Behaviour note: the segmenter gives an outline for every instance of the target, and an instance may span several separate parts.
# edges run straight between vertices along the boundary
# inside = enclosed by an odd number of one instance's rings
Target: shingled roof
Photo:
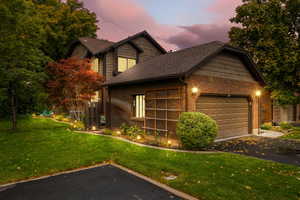
[[[250,71],[260,82],[264,83],[264,82],[251,59],[246,52],[240,49],[235,48],[224,43],[217,41],[212,42],[185,49],[178,51],[172,52],[149,59],[151,60],[136,65],[130,69],[112,78],[104,84],[107,85],[116,85],[130,83],[143,82],[156,80],[160,80],[168,78],[173,78],[182,77],[187,75],[192,72],[195,67],[200,65],[215,55],[223,50],[231,51],[243,56],[244,57]]]
[[[135,48],[139,51],[142,52],[142,49],[139,47],[134,43],[131,41],[137,38],[142,36],[146,38],[163,53],[166,53],[166,50],[157,43],[146,31],[143,31],[138,33],[124,39],[117,42],[111,42],[111,41],[94,38],[87,37],[83,37],[79,38],[79,42],[83,45],[94,55],[101,53],[103,53],[118,47],[126,43],[129,43]]]
[[[80,43],[83,45],[94,55],[110,47],[116,43],[106,40],[99,39],[87,37],[82,37],[80,38],[79,39]]]

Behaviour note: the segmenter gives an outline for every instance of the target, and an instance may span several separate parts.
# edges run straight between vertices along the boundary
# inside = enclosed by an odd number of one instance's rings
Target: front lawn
[[[295,127],[292,129],[294,130],[289,133],[283,136],[282,137],[282,138],[287,139],[293,139],[300,140],[300,127]]]
[[[8,125],[7,121],[0,121],[0,184],[36,176],[40,176],[69,169],[77,168],[103,162],[104,161],[112,160],[117,163],[168,185],[202,199],[214,200],[219,199],[258,199],[287,200],[300,198],[300,168],[293,166],[276,163],[239,155],[226,153],[210,154],[196,154],[172,152],[141,147],[111,138],[72,132],[68,130],[67,125],[55,122],[49,119],[34,119],[28,118],[23,119],[19,122],[20,130],[16,133],[10,133],[8,130]],[[167,181],[162,177],[167,173],[175,174],[179,177],[172,181]]]

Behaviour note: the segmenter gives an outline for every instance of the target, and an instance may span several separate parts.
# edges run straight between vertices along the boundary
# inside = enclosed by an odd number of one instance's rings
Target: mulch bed
[[[258,137],[254,136],[252,137],[248,137],[236,139],[216,143],[207,150],[216,150],[220,151],[236,153],[273,161],[300,166],[300,141],[282,139],[278,138],[270,138]]]

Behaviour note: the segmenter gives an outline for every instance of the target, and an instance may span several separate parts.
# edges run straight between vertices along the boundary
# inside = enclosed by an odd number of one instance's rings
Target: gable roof
[[[99,39],[87,37],[82,37],[78,39],[80,43],[84,46],[94,55],[106,49],[114,44],[115,43],[107,40],[105,40]]]
[[[142,63],[139,63],[130,69],[112,78],[104,84],[109,86],[115,85],[142,82],[172,78],[184,77],[192,74],[197,67],[201,66],[219,53],[224,50],[229,51],[238,55],[242,58],[250,72],[256,80],[262,84],[265,84],[264,80],[256,68],[250,57],[246,51],[230,46],[224,43],[217,41],[212,42],[185,49],[161,55]]]
[[[94,38],[88,37],[82,37],[78,39],[78,43],[79,42],[84,46],[94,55],[101,53],[104,53],[111,50],[116,48],[126,43],[128,43],[134,47],[137,51],[142,52],[142,49],[132,42],[135,39],[139,37],[144,37],[148,39],[152,44],[164,54],[166,53],[166,50],[149,34],[145,31],[143,31],[129,37],[119,41],[120,42],[111,42],[111,41]]]

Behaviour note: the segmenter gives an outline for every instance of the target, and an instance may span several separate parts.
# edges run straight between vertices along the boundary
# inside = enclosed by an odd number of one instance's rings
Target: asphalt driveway
[[[270,138],[251,136],[253,137],[247,137],[241,138],[220,142],[216,142],[213,146],[208,149],[211,150],[216,150],[220,151],[236,153],[259,158],[287,164],[290,164],[300,166],[300,141],[282,139],[278,138]]]
[[[0,188],[0,199],[3,200],[78,200],[153,200],[158,200],[180,199],[180,198],[163,189],[144,180],[118,168],[111,165],[106,165],[104,166],[98,167],[67,174],[60,175],[38,180],[18,184],[4,188]]]

